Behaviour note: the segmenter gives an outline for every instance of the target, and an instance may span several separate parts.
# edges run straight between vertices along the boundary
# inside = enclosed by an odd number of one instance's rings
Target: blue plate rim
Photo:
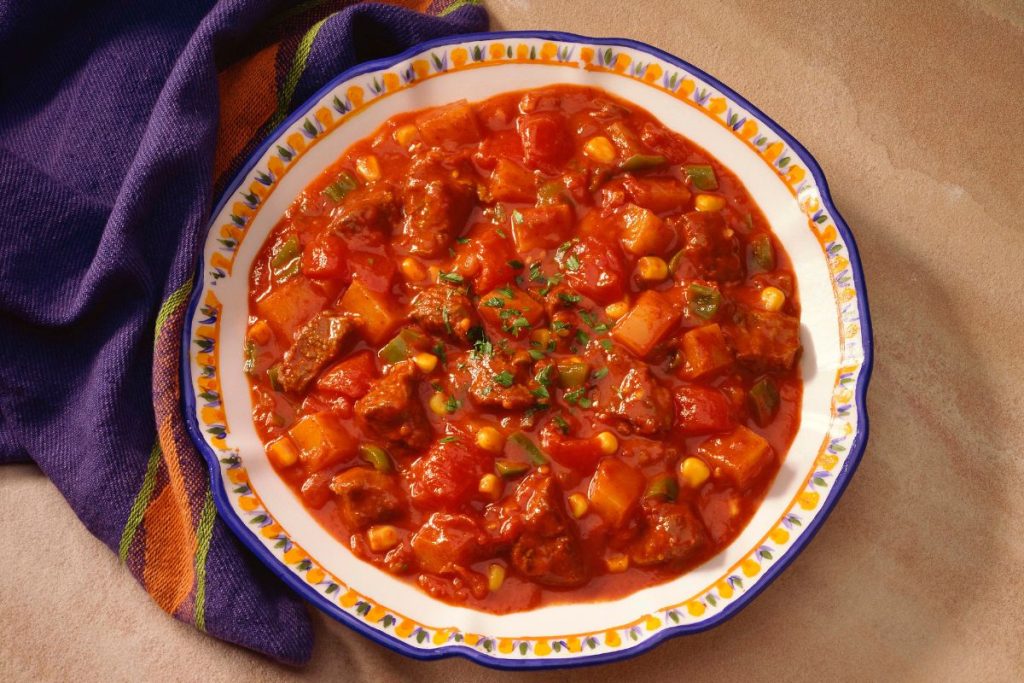
[[[378,644],[400,654],[423,661],[459,656],[491,668],[506,670],[529,670],[571,668],[621,661],[641,655],[669,639],[714,628],[733,617],[767,588],[807,548],[835,507],[864,456],[869,433],[866,397],[873,369],[874,343],[865,277],[854,235],[834,204],[826,177],[815,157],[791,134],[740,94],[700,68],[654,46],[628,38],[600,38],[549,30],[526,30],[465,33],[424,41],[398,54],[355,65],[330,80],[280,123],[245,161],[226,188],[210,214],[209,223],[198,240],[191,294],[183,322],[180,366],[181,398],[187,434],[204,458],[211,476],[211,490],[218,513],[237,538],[292,590],[331,617]],[[203,438],[196,417],[196,402],[191,390],[190,334],[201,295],[205,245],[216,217],[260,159],[282,133],[304,116],[323,96],[343,82],[357,76],[388,67],[433,48],[479,40],[486,41],[510,38],[544,39],[590,45],[620,46],[645,52],[696,75],[739,104],[775,133],[801,157],[818,186],[821,198],[847,246],[852,274],[859,300],[863,360],[856,382],[857,429],[847,458],[822,506],[802,533],[753,586],[712,617],[699,623],[669,626],[634,646],[611,652],[567,658],[508,659],[487,654],[461,643],[430,649],[416,648],[355,618],[333,603],[277,560],[235,512],[225,494],[218,456]]]

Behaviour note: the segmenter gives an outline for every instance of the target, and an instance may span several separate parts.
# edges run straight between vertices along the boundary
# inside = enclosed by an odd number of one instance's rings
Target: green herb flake
[[[504,387],[508,388],[512,386],[515,378],[509,371],[506,370],[494,375],[494,382]]]
[[[582,299],[581,295],[575,293],[569,292],[559,292],[557,296],[560,301],[565,304],[570,306],[579,303]]]
[[[458,442],[458,437],[454,436],[447,436],[440,439],[438,443],[445,444]]]
[[[438,276],[439,280],[456,284],[462,283],[464,279],[462,275],[454,272],[449,272],[441,271]]]
[[[570,254],[567,258],[565,262],[566,268],[570,271],[575,272],[579,270],[581,266],[581,264],[575,254]]]
[[[445,403],[445,407],[448,413],[453,413],[461,407],[461,402],[453,397],[449,396]]]
[[[555,415],[553,421],[564,436],[569,434],[569,426],[566,420],[560,415]]]
[[[498,308],[503,308],[505,304],[503,300],[499,297],[495,296],[489,298],[482,302],[482,306],[483,305],[487,307]]]
[[[507,263],[512,269],[517,270],[522,270],[525,266],[523,262],[517,259],[513,259],[508,261]]]
[[[592,373],[592,380],[596,381],[601,379],[608,375],[609,371],[607,367],[603,368],[600,368]]]

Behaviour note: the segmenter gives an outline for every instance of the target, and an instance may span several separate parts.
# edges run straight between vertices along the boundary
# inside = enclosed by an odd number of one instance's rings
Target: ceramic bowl
[[[820,166],[794,138],[731,89],[694,66],[652,47],[629,40],[592,38],[549,32],[470,34],[426,43],[395,57],[364,64],[337,77],[285,121],[247,162],[214,210],[184,331],[182,380],[185,416],[195,443],[208,460],[215,502],[221,517],[246,545],[286,583],[320,609],[373,640],[403,654],[424,659],[461,655],[487,665],[509,668],[539,668],[611,661],[639,653],[670,637],[706,629],[727,620],[766,587],[811,540],[848,483],[864,450],[868,429],[864,400],[871,367],[871,335],[864,282],[853,237],[832,203]],[[707,149],[743,181],[793,260],[801,298],[804,390],[801,424],[781,471],[747,528],[723,552],[679,578],[613,601],[552,606],[500,616],[446,604],[362,561],[316,522],[270,466],[250,419],[250,395],[242,368],[249,268],[262,243],[297,194],[353,142],[367,135],[392,115],[465,98],[479,100],[508,90],[522,90],[557,83],[597,86],[645,108],[664,123]]]

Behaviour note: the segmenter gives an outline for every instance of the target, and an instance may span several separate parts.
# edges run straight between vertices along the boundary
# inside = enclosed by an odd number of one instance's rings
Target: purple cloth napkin
[[[428,12],[423,14],[389,5],[323,1],[291,4],[266,0],[87,2],[60,0],[7,0],[0,9],[0,235],[0,462],[34,461],[61,491],[88,529],[116,552],[164,610],[214,635],[295,665],[307,661],[312,649],[307,608],[242,547],[215,516],[204,465],[195,450],[183,443],[177,401],[166,401],[161,378],[173,377],[183,304],[210,209],[227,178],[280,119],[340,71],[360,61],[397,52],[420,41],[452,33],[487,29],[487,14],[474,1],[407,2]],[[262,120],[226,121],[220,99],[233,80],[268,78],[274,105]]]

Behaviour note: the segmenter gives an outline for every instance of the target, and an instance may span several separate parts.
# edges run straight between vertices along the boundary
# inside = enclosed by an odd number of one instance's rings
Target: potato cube
[[[665,295],[655,290],[647,290],[640,295],[632,309],[616,323],[611,333],[612,338],[640,358],[646,357],[678,321],[680,314]]]
[[[418,115],[415,121],[421,137],[429,146],[454,146],[478,142],[481,138],[475,113],[464,99],[444,106],[431,109]]]
[[[294,443],[299,449],[299,458],[310,472],[318,471],[354,455],[357,448],[357,442],[349,433],[340,426],[332,415],[324,412],[303,416],[296,424],[291,427],[288,433]]]
[[[323,308],[326,298],[313,282],[301,275],[297,275],[285,282],[273,288],[271,292],[256,302],[256,314],[267,321],[276,336],[283,340],[291,340],[296,330]]]
[[[684,377],[691,379],[697,379],[724,369],[732,365],[733,359],[720,326],[716,323],[693,329],[684,334],[682,340],[682,346],[686,362],[682,373]]]
[[[478,310],[481,318],[492,327],[497,329],[514,338],[525,337],[545,316],[544,305],[522,290],[511,286],[496,288],[479,299]]]
[[[774,452],[765,438],[744,426],[739,426],[736,430],[725,436],[712,437],[698,446],[697,453],[711,468],[716,474],[720,473],[732,480],[741,488],[747,488],[774,457]]]
[[[665,253],[673,240],[674,234],[661,218],[646,208],[630,204],[623,208],[620,215],[622,223],[620,239],[625,250],[637,256],[660,255]]]
[[[611,526],[617,527],[622,525],[636,506],[644,489],[645,479],[641,472],[616,457],[606,457],[600,461],[588,488],[588,496],[592,508]]]
[[[374,344],[380,344],[387,340],[402,317],[388,296],[371,290],[357,278],[351,284],[338,304],[341,309],[357,315],[363,321],[363,334],[368,341]]]
[[[504,158],[498,158],[494,169],[491,174],[488,186],[493,199],[498,201],[517,202],[534,202],[537,194],[536,187],[536,179],[532,173],[515,162]]]

